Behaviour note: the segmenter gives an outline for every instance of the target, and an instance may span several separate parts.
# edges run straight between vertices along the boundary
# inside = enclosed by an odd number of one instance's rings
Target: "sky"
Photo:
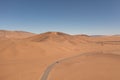
[[[114,34],[120,34],[120,0],[0,0],[0,29],[5,30],[18,30],[27,31],[35,33],[40,33],[50,31],[56,31],[68,33],[73,34],[83,34],[98,35],[105,34],[109,35]]]

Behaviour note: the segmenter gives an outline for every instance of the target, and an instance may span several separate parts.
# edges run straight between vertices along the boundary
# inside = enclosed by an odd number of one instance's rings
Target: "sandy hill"
[[[69,40],[73,37],[71,35],[60,32],[45,32],[47,33],[43,33],[32,37],[28,38],[29,40],[38,42],[51,40],[58,41],[62,41]]]
[[[90,52],[102,52],[100,53],[112,52],[115,54],[120,54],[120,46],[118,41],[120,40],[120,37],[117,36],[113,37],[107,36],[99,37],[95,37],[80,35],[70,35],[65,33],[59,32],[48,32],[40,34],[35,35],[33,34],[29,36],[28,37],[29,33],[19,32],[14,31],[9,33],[10,36],[6,37],[11,39],[0,39],[0,72],[1,70],[0,76],[0,80],[40,80],[40,78],[47,66],[53,62],[60,59],[76,55],[83,53]],[[117,40],[117,45],[115,44],[106,44],[102,45],[95,42],[99,42],[101,41],[115,41],[111,43],[115,43]],[[12,39],[14,38],[19,38],[21,39]],[[27,34],[26,35],[26,36],[23,35]],[[19,35],[22,34],[21,36]],[[24,39],[21,38],[23,38],[24,36]]]
[[[54,42],[61,43],[65,43],[76,44],[74,45],[81,43],[86,43],[88,38],[90,37],[87,35],[72,35],[61,32],[47,32],[45,33],[40,34],[27,38],[26,40],[37,42],[47,42],[45,41],[50,42]]]
[[[34,35],[36,34],[28,32],[22,31],[10,31],[4,30],[0,30],[0,38],[7,38],[11,39],[9,38],[14,39],[19,39],[29,37]]]

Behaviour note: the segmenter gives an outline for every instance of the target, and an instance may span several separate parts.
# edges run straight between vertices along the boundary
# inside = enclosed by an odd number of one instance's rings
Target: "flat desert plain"
[[[54,66],[50,72],[47,80],[120,80],[119,73],[120,75],[120,56],[119,58],[120,52],[120,37],[119,35],[103,36],[98,36],[78,35],[70,35],[65,33],[59,32],[48,32],[40,34],[36,34],[27,32],[19,31],[9,31],[1,30],[0,33],[0,80],[40,80],[48,66],[52,64],[53,62],[61,60],[58,64]],[[81,56],[78,56],[82,54],[86,54]],[[65,60],[61,61],[63,60],[61,59],[67,59]],[[68,58],[71,57],[70,59]]]

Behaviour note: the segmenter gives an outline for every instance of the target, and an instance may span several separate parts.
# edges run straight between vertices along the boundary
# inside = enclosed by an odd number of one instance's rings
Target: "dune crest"
[[[29,37],[34,35],[36,34],[28,32],[22,31],[10,31],[4,30],[0,30],[0,38],[4,38],[13,39],[20,39]]]

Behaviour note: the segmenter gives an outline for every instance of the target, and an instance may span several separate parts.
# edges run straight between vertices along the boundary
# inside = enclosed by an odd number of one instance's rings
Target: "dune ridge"
[[[33,33],[22,31],[12,31],[4,30],[0,30],[0,38],[4,38],[13,39],[18,39],[25,38],[35,35],[35,33]]]

